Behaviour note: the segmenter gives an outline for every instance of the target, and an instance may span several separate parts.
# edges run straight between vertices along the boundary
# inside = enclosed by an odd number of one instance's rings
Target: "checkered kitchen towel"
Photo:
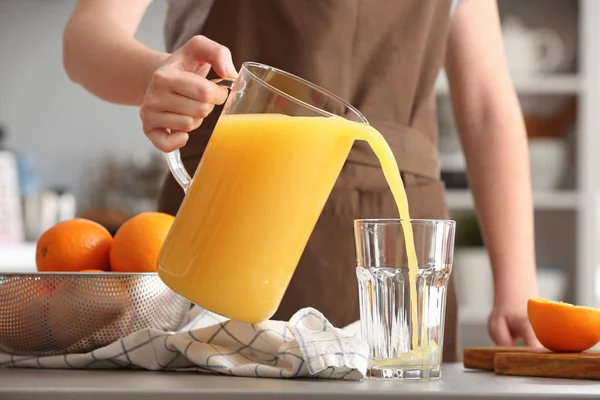
[[[368,346],[356,334],[336,328],[317,310],[310,308],[300,310],[288,321],[268,321],[258,324],[251,324],[228,320],[204,310],[195,307],[190,313],[190,322],[180,331],[173,333],[149,329],[136,332],[121,340],[87,354],[71,354],[66,356],[34,357],[11,356],[0,353],[0,367],[14,367],[76,369],[100,369],[131,368],[153,370],[177,370],[227,374],[236,376],[282,378],[306,377],[349,380],[359,380],[364,377],[367,366]]]

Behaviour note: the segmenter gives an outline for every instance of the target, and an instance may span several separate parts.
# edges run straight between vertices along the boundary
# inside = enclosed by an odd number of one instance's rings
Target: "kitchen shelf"
[[[521,94],[578,94],[581,89],[581,80],[579,76],[575,74],[558,74],[554,75],[546,75],[527,77],[513,77],[513,83],[517,92]],[[447,77],[443,71],[438,77],[435,89],[437,94],[449,94],[449,87]]]
[[[534,206],[536,210],[574,210],[578,208],[579,204],[579,197],[576,191],[556,191],[552,192],[534,192]],[[472,193],[468,190],[459,190],[451,189],[447,191],[447,201],[449,209],[458,211],[474,209],[474,203]]]

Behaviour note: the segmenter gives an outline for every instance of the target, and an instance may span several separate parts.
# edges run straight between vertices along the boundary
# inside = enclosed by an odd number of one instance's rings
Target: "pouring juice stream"
[[[412,328],[412,343],[413,349],[418,349],[418,344],[417,301],[417,276],[419,270],[414,241],[414,237],[410,219],[408,202],[403,183],[396,160],[385,138],[373,127],[366,125],[362,125],[360,129],[354,132],[355,138],[359,140],[363,140],[367,142],[380,162],[383,173],[393,195],[401,220],[401,225],[403,230],[404,236],[408,267],[410,287],[411,318]]]

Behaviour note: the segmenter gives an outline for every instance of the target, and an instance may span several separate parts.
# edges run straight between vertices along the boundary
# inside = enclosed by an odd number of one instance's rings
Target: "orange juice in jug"
[[[222,115],[218,122],[194,179],[195,183],[187,193],[159,258],[159,274],[166,284],[176,288],[180,294],[211,311],[240,321],[257,322],[270,318],[275,312],[283,296],[307,242],[354,141],[351,125],[345,119],[330,117],[295,117],[273,114],[256,114],[252,115]]]

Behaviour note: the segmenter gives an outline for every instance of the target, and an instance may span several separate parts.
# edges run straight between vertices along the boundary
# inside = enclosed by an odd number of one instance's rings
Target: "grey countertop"
[[[265,379],[261,378],[243,378],[175,372],[119,371],[91,371],[12,369],[0,369],[0,400],[22,399],[53,400],[87,399],[118,400],[192,399],[196,400],[211,399],[219,400],[232,399],[275,399],[294,400],[298,399],[323,400],[363,398],[376,399],[396,398],[401,399],[529,399],[600,399],[600,382],[594,381],[495,376],[486,372],[464,370],[461,364],[449,364],[444,366],[442,380],[430,382],[367,381],[355,382]]]

